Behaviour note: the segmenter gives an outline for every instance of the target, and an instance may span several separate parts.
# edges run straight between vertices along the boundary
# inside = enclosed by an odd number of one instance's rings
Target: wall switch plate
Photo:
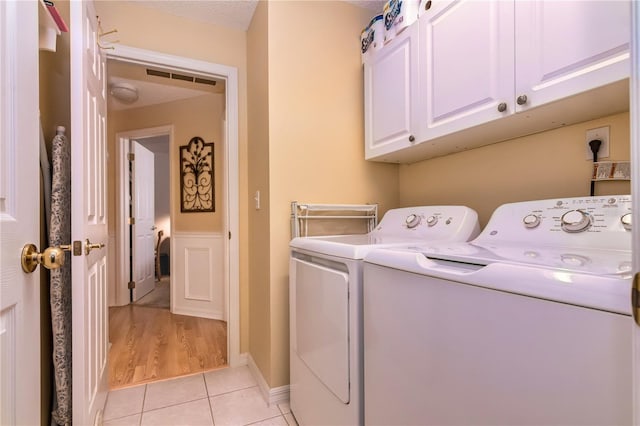
[[[260,205],[260,192],[258,189],[255,193],[254,197],[255,205],[255,209],[258,210],[261,208]]]
[[[592,140],[601,140],[602,142],[598,154],[598,159],[605,158],[609,158],[609,126],[601,127],[600,128],[590,129],[586,131],[585,143],[586,157],[587,160],[593,160],[593,154],[590,147],[589,142]]]

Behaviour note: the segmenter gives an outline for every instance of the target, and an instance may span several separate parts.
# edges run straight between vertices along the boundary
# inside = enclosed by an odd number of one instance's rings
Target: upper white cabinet
[[[420,37],[419,50],[422,63],[420,73],[422,103],[419,124],[420,141],[431,139],[496,119],[513,112],[514,71],[514,49],[513,2],[503,1],[443,1],[433,2],[434,6],[422,16],[419,23]]]
[[[412,145],[416,139],[415,133],[418,120],[418,104],[419,98],[415,95],[418,91],[418,26],[414,25],[408,28],[364,64],[365,104],[365,132],[366,136],[365,157],[369,158],[377,155],[389,153]]]
[[[628,77],[630,72],[629,51],[631,14],[629,1],[515,1],[515,52],[516,98],[520,97],[521,103],[516,105],[516,111],[520,111],[573,95]]]
[[[513,1],[443,0],[437,2],[396,39],[370,56],[365,63],[365,153],[367,159],[409,163],[623,111],[628,109],[630,1],[593,1],[519,0]],[[406,43],[411,48],[394,45],[397,40]]]

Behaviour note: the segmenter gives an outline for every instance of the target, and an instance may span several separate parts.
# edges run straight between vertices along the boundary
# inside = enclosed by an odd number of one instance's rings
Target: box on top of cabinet
[[[383,15],[381,14],[375,16],[361,33],[361,54],[363,63],[370,54],[375,50],[382,48],[384,44],[384,32]]]
[[[383,6],[384,26],[384,37],[385,43],[393,39],[394,37],[416,21],[418,17],[418,13],[421,1],[419,0],[390,0]]]

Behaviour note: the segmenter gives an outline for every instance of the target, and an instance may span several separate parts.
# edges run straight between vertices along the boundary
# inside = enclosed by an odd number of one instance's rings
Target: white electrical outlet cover
[[[602,144],[599,150],[598,155],[598,159],[607,158],[609,157],[609,126],[601,127],[600,128],[590,129],[586,131],[585,141],[586,159],[593,160],[593,154],[588,143],[592,140],[601,140]]]

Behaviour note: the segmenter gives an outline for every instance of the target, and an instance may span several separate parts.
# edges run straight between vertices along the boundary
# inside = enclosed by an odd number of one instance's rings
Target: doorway
[[[170,207],[170,194],[167,190],[170,186],[169,172],[170,168],[169,157],[170,133],[164,135],[141,137],[133,142],[139,144],[153,154],[153,223],[152,229],[153,256],[152,260],[153,266],[154,285],[152,290],[145,294],[137,294],[135,298],[131,295],[137,305],[155,307],[166,309],[170,309],[170,269],[169,265],[170,253],[171,224]],[[130,267],[132,276],[134,270]],[[137,184],[134,179],[133,185]]]
[[[119,147],[118,161],[120,208],[116,213],[120,218],[119,222],[125,226],[119,230],[122,243],[118,245],[118,256],[123,266],[118,272],[119,279],[116,291],[121,294],[117,304],[125,304],[128,298],[129,302],[139,305],[170,309],[170,262],[171,221],[170,166],[169,154],[173,132],[173,126],[161,126],[118,133],[115,140]]]
[[[244,364],[239,355],[239,276],[238,222],[238,152],[237,142],[238,135],[237,100],[237,69],[148,51],[120,46],[117,50],[109,54],[109,59],[119,62],[184,75],[190,75],[206,79],[215,79],[223,81],[225,90],[221,131],[220,148],[223,151],[215,153],[224,161],[223,174],[220,187],[216,194],[221,205],[227,206],[221,214],[221,234],[226,238],[220,238],[220,252],[223,265],[221,279],[224,283],[222,307],[227,330],[226,334],[227,364],[231,366]],[[175,260],[176,242],[170,237],[165,245],[169,258],[166,263],[173,286],[174,271],[179,263]],[[159,137],[159,134],[132,133],[125,136],[144,139],[148,136]],[[175,136],[176,130],[168,124],[169,129],[164,129],[164,136],[171,138]],[[118,274],[122,269],[122,254],[118,253],[116,265]],[[128,292],[118,291],[118,304],[122,304]],[[174,219],[170,214],[169,227],[173,235],[174,227]],[[174,169],[169,174],[169,179],[176,180],[176,168],[174,163]],[[117,232],[119,233],[125,218],[120,218]],[[171,152],[172,162],[176,163],[177,152]],[[176,145],[183,145],[175,142],[171,151],[176,151]],[[157,128],[151,128],[157,133],[163,133]],[[120,241],[113,246],[121,246]],[[121,158],[121,151],[116,157]],[[185,249],[178,245],[178,250]],[[161,246],[160,254],[164,253]]]

